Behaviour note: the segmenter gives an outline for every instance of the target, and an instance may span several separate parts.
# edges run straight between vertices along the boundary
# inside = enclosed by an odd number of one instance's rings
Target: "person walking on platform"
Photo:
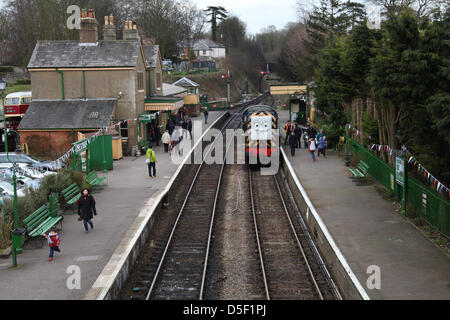
[[[155,135],[155,137],[156,145],[159,146],[159,143],[161,139],[161,132],[159,126],[155,126],[155,131],[154,129]]]
[[[169,131],[167,130],[165,130],[164,134],[162,136],[162,142],[164,146],[164,152],[167,153],[168,153],[169,149],[169,145],[171,140],[170,137]]]
[[[208,122],[208,115],[209,113],[207,108],[205,106],[204,110],[203,114],[204,112],[205,124],[209,123]]]
[[[298,139],[297,138],[293,130],[288,138],[289,142],[289,143],[291,150],[291,155],[294,156],[295,156],[295,151],[297,144]]]
[[[50,250],[48,262],[53,260],[54,251],[61,253],[61,251],[59,247],[60,243],[60,238],[57,232],[53,229],[49,232],[49,234],[48,235],[44,233],[43,236],[48,239],[47,240]]]
[[[318,139],[318,146],[317,144],[318,150],[318,157],[320,157],[321,152],[325,158],[324,143],[324,136],[320,136]]]
[[[187,121],[187,128],[189,132],[190,138],[192,141],[192,129],[193,125],[191,120],[190,117]]]
[[[187,116],[186,116],[183,121],[181,126],[183,130],[183,138],[187,138],[188,124],[188,120]]]
[[[289,142],[290,136],[292,131],[294,130],[293,125],[290,121],[290,120],[286,123],[285,127],[286,137],[285,142],[286,146]]]
[[[316,138],[318,143],[321,138],[322,137],[324,137],[323,130],[322,128],[317,135]]]
[[[297,139],[297,148],[300,148],[301,150],[301,141],[302,131],[299,125],[297,123],[295,126],[294,132]]]
[[[301,131],[303,131],[303,135],[304,147],[306,150],[308,147],[308,140],[309,138],[307,134],[307,130],[305,129],[303,130]]]
[[[151,178],[156,177],[156,157],[155,152],[150,145],[146,153],[146,162],[148,166],[149,177]],[[152,168],[153,170],[153,176],[152,173]]]
[[[94,218],[92,217],[97,215],[97,213],[95,205],[95,201],[92,195],[90,195],[89,190],[85,187],[82,191],[81,197],[80,198],[77,202],[78,208],[78,216],[79,216],[78,220],[83,222],[85,230],[87,233],[89,230],[88,226],[89,224],[92,230],[94,228],[92,220]]]
[[[167,125],[167,129],[169,133],[169,135],[173,135],[172,134],[175,128],[175,126],[172,119],[170,119]]]
[[[309,145],[308,149],[311,155],[311,157],[314,163],[316,161],[315,154],[316,147],[315,140],[314,138],[309,138]]]

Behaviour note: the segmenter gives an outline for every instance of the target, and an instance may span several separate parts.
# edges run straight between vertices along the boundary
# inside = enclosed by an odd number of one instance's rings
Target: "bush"
[[[13,67],[7,66],[0,66],[0,72],[3,73],[8,73],[13,72]]]
[[[341,136],[343,135],[344,131],[342,128],[337,128],[327,125],[323,125],[322,128],[324,132],[324,134],[327,138],[328,144],[328,148],[333,148],[337,145],[338,145],[340,137]]]
[[[64,198],[61,194],[61,191],[75,182],[79,187],[84,187],[84,182],[85,180],[82,173],[76,172],[66,169],[60,171],[55,175],[49,175],[43,178],[38,189],[27,189],[24,197],[18,198],[18,203],[19,223],[30,214],[46,203],[48,203],[49,196],[53,193],[59,193],[59,199],[60,203],[64,203]],[[3,211],[5,215],[12,218],[14,214],[14,206],[13,199],[9,198],[4,200]]]
[[[24,79],[20,80],[17,80],[15,84],[16,85],[27,85],[31,84],[31,80],[29,79]]]
[[[11,244],[10,237],[10,231],[12,230],[13,224],[12,220],[8,217],[7,216],[3,217],[0,213],[0,249],[2,249],[6,248]]]

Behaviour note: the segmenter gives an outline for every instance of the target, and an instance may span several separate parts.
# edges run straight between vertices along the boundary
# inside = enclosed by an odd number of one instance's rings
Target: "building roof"
[[[175,95],[180,94],[187,91],[187,89],[183,87],[170,84],[166,83],[163,83],[163,90],[164,96],[171,96]]]
[[[24,117],[21,121],[19,126],[19,130],[56,129],[100,129],[109,125],[113,115],[117,100],[115,99],[90,99],[86,100],[76,99],[69,99],[67,100],[33,100]]]
[[[143,45],[143,50],[145,58],[146,66],[149,68],[156,68],[157,64],[157,62],[160,56],[159,51],[159,45],[145,45],[144,47]]]
[[[173,83],[172,85],[184,87],[200,87],[200,85],[193,81],[188,78],[184,77],[182,77],[182,78]]]
[[[38,41],[36,45],[28,65],[28,69],[35,68],[63,68],[98,67],[136,67],[140,51],[140,42],[132,40],[128,41],[121,40],[117,41],[105,41],[103,40],[96,43],[81,43],[78,41]]]
[[[199,39],[194,42],[193,45],[191,43],[191,48],[194,50],[212,50],[212,48],[224,48],[226,47],[219,43],[217,43],[209,39]],[[184,48],[188,48],[188,43],[189,42],[185,41],[181,44]]]

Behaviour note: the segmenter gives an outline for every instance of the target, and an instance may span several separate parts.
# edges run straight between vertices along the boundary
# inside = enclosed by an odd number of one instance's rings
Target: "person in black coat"
[[[159,143],[161,139],[161,132],[159,126],[155,126],[155,135],[156,145],[159,146]]]
[[[191,119],[188,119],[187,122],[188,129],[190,136],[191,141],[192,139],[192,129],[193,125]]]
[[[294,132],[295,131],[292,131],[290,136],[289,137],[289,143],[291,150],[291,155],[294,156],[295,156],[295,149],[298,141],[296,136]]]
[[[168,130],[170,135],[172,135],[173,132],[175,128],[175,126],[172,120],[169,120],[169,123],[167,125],[167,130]]]
[[[301,148],[301,142],[302,130],[297,123],[295,126],[294,132],[297,139],[297,148]]]
[[[92,195],[90,195],[89,190],[85,188],[82,191],[81,197],[80,198],[77,202],[78,208],[78,212],[79,220],[81,221],[82,219],[86,232],[90,231],[88,230],[88,224],[90,225],[92,230],[94,228],[92,220],[94,218],[92,217],[97,215],[95,204],[95,201]]]

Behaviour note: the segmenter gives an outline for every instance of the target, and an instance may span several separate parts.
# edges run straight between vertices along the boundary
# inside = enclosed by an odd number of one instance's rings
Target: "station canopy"
[[[293,83],[288,83],[284,84],[275,84],[270,86],[270,91],[271,95],[306,95],[307,93],[307,85],[305,84]]]

